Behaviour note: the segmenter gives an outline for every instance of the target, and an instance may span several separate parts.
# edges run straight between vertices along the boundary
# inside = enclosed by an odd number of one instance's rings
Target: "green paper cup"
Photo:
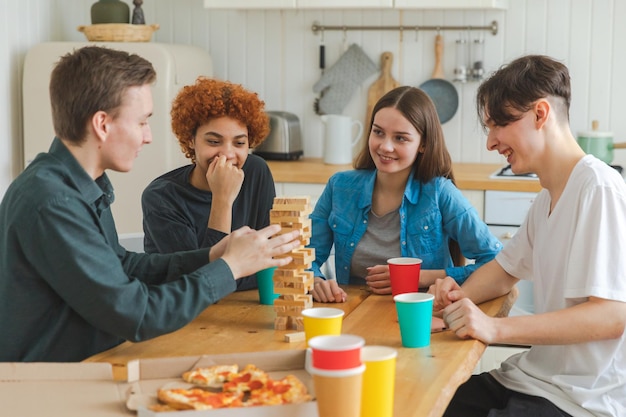
[[[397,311],[402,343],[403,347],[412,348],[427,347],[430,343],[432,314],[434,297],[432,294],[415,292],[396,295],[394,299]]]
[[[273,305],[274,301],[279,295],[274,293],[274,286],[273,277],[276,267],[272,267],[259,271],[256,273],[259,296],[260,303],[266,305]]]

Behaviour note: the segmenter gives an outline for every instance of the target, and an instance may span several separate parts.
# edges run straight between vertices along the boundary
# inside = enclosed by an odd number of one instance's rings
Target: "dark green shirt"
[[[114,198],[112,186],[106,174],[93,181],[60,140],[55,138],[48,153],[41,153],[9,187],[0,205],[0,361],[79,361],[127,340],[142,341],[176,330],[189,322],[208,306],[236,289],[232,273],[225,262],[219,260],[208,264],[208,248],[165,255],[126,252],[119,244],[110,206]]]

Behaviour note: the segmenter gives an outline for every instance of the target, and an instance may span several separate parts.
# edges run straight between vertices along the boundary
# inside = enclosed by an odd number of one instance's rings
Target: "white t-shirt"
[[[590,296],[626,302],[626,186],[622,177],[610,166],[588,154],[576,165],[558,202],[550,215],[550,195],[545,189],[540,192],[519,231],[496,257],[497,262],[511,275],[534,282],[535,313],[559,310],[585,302]],[[626,332],[618,339],[566,345],[534,346],[529,351],[514,356],[505,361],[500,368],[491,372],[498,381],[511,390],[543,397],[573,416],[626,416]]]

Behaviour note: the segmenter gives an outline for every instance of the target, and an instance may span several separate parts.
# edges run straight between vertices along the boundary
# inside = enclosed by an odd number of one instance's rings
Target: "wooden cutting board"
[[[390,52],[385,52],[381,54],[381,75],[370,87],[368,91],[367,107],[366,111],[363,137],[363,141],[368,139],[370,131],[371,115],[373,108],[379,99],[385,94],[400,85],[392,76],[391,71],[393,59],[393,54]]]

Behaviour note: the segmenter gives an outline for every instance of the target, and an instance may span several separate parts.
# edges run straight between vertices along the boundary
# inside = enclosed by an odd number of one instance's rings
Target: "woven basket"
[[[97,24],[86,26],[78,26],[78,31],[83,32],[89,41],[114,42],[146,42],[150,41],[153,32],[159,29],[159,24],[144,25],[128,24],[107,23],[105,24]]]

